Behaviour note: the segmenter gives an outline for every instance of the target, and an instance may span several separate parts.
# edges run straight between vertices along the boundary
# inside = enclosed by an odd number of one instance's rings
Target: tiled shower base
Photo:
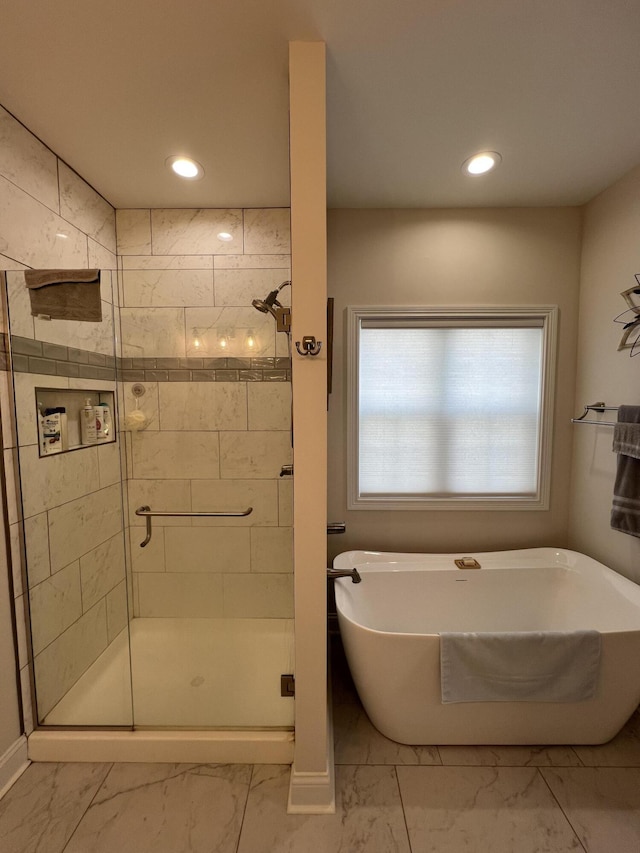
[[[133,726],[137,731],[105,732],[38,730],[30,737],[30,755],[37,760],[105,760],[92,757],[126,743],[124,760],[144,760],[134,744],[141,744],[144,755],[156,744],[158,760],[187,760],[188,741],[202,746],[203,740],[223,746],[212,753],[225,755],[227,761],[243,760],[252,744],[264,743],[276,756],[292,752],[293,699],[280,696],[280,674],[293,672],[293,621],[276,619],[212,619],[136,618],[130,623],[131,651],[125,629],[44,719],[44,725],[70,727]],[[72,759],[48,757],[60,747],[73,749],[75,743],[79,750]],[[235,759],[232,744],[244,744]]]

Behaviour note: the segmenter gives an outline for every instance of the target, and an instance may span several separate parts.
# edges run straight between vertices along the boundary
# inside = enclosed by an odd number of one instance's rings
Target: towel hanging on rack
[[[26,270],[24,274],[26,287],[29,291],[32,315],[53,319],[72,320],[90,322],[102,322],[102,310],[100,288],[100,269],[89,270]]]
[[[625,406],[619,406],[618,419],[614,429],[613,451],[617,453],[617,467],[611,515],[611,528],[640,538],[640,406]]]

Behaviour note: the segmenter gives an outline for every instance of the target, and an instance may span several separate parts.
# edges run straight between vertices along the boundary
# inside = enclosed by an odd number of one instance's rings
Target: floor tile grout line
[[[246,795],[239,828],[237,841],[234,853],[238,853],[239,849],[247,810],[248,802],[251,791],[256,765],[252,764]]]
[[[409,850],[409,853],[413,853],[410,834],[409,832],[407,819],[402,792],[397,771],[398,765],[393,765],[394,774],[396,781],[405,828]]]
[[[555,802],[556,802],[567,822],[574,834],[583,851],[588,852],[571,820],[566,813],[559,800],[556,796],[544,775],[542,772],[542,768],[538,767],[537,770],[538,774],[549,791]]]
[[[64,853],[67,849],[76,832],[93,804],[98,793],[102,788],[113,769],[115,762],[110,762],[108,769],[101,781],[97,786],[93,796],[71,832],[64,845],[59,852]]]

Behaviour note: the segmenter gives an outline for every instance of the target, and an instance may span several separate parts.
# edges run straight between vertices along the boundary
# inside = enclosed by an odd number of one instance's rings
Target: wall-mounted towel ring
[[[296,341],[295,344],[297,351],[301,356],[316,356],[320,353],[322,346],[322,341],[316,341],[315,336],[304,336],[302,340],[302,347],[300,341]]]

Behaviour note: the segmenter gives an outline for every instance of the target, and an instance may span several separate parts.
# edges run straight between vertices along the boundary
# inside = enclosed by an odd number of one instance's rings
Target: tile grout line
[[[413,851],[410,834],[408,829],[408,825],[404,802],[401,787],[399,781],[397,770],[398,765],[393,765],[394,774],[396,781],[405,828],[408,846],[410,853]]]
[[[539,776],[543,781],[554,800],[557,804],[564,817],[574,834],[582,850],[588,853],[587,849],[584,845],[579,835],[558,799],[552,789],[544,775],[541,767],[537,767],[536,769]]]
[[[240,846],[241,839],[248,803],[255,771],[256,764],[251,764],[251,772],[248,785],[240,824],[237,841],[234,853],[238,853]]]
[[[102,788],[107,778],[113,769],[115,763],[111,762],[109,765],[108,769],[101,781],[97,786],[93,796],[82,814],[76,824],[60,851],[62,853],[67,849],[72,840],[72,839],[81,823],[84,819],[92,805],[98,793]]]

